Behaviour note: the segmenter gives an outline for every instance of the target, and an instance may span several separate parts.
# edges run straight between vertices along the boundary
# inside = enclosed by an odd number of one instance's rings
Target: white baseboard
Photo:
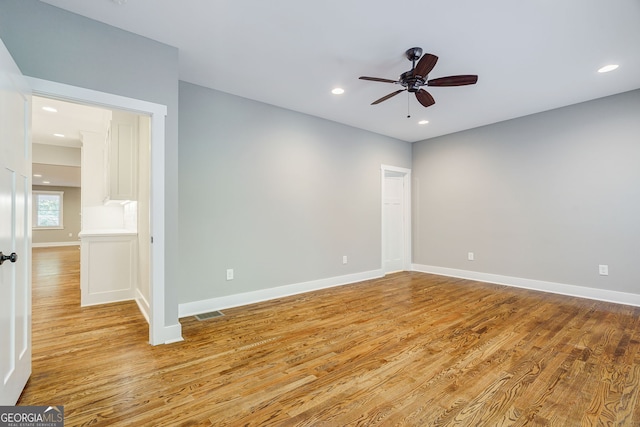
[[[80,245],[80,241],[73,241],[71,242],[52,242],[36,243],[32,243],[32,247],[35,248],[53,247],[70,246],[78,246]]]
[[[181,324],[180,323],[173,325],[169,326],[165,326],[163,332],[163,344],[169,344],[177,342],[183,341]]]
[[[635,294],[609,290],[551,282],[507,276],[426,265],[416,264],[412,264],[413,271],[435,274],[439,275],[492,283],[521,288],[576,297],[635,306],[640,306],[640,294]]]
[[[196,315],[198,314],[256,303],[332,287],[340,286],[384,276],[383,270],[374,270],[365,272],[346,275],[271,288],[197,301],[187,303],[179,304],[179,318]]]
[[[150,323],[150,306],[147,300],[144,295],[140,292],[140,290],[136,288],[136,295],[135,300],[138,306],[140,311],[148,323]]]
[[[81,307],[100,305],[135,300],[132,290],[122,290],[120,291],[103,292],[92,294],[85,295],[81,293]]]

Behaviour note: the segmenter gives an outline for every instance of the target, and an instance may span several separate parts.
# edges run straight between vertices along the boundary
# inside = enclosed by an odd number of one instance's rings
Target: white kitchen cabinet
[[[113,110],[111,125],[106,144],[105,158],[106,162],[106,202],[115,201],[137,200],[138,139],[139,130],[138,125],[139,120],[137,115]]]
[[[135,299],[136,295],[137,263],[137,233],[125,230],[96,230],[80,232],[81,248],[81,305],[86,306]]]

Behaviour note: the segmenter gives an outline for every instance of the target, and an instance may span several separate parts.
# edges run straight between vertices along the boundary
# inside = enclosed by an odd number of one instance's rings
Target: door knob
[[[18,257],[16,253],[14,252],[9,255],[4,255],[1,251],[0,253],[0,265],[1,265],[7,260],[12,261],[10,262],[14,263],[17,261]]]

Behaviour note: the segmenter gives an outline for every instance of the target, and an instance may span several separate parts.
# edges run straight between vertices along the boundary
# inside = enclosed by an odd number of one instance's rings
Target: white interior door
[[[385,245],[385,254],[384,267],[385,273],[388,273],[402,270],[404,262],[403,245],[404,226],[403,219],[403,178],[396,176],[385,176],[384,181],[385,188],[383,205],[384,213],[383,217],[385,222],[384,227],[385,232],[383,244]]]
[[[410,204],[409,171],[399,168],[383,167],[382,174],[382,247],[383,270],[385,274],[409,269],[411,256],[410,251]]]
[[[4,44],[0,40],[0,250],[2,254],[0,268],[0,405],[15,405],[31,373],[31,229],[30,214],[31,173],[30,126],[30,109],[31,97],[29,88]]]

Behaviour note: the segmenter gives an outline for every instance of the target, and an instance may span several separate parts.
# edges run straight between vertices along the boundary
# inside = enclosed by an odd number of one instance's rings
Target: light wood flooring
[[[223,311],[225,316],[201,322],[191,318],[182,319],[184,342],[153,347],[147,344],[147,325],[134,302],[79,308],[79,248],[34,249],[33,286],[33,374],[18,404],[65,405],[66,425],[153,426],[200,425],[263,426],[272,425],[295,426],[640,426],[640,308],[548,294],[420,273],[400,273],[380,279]]]

